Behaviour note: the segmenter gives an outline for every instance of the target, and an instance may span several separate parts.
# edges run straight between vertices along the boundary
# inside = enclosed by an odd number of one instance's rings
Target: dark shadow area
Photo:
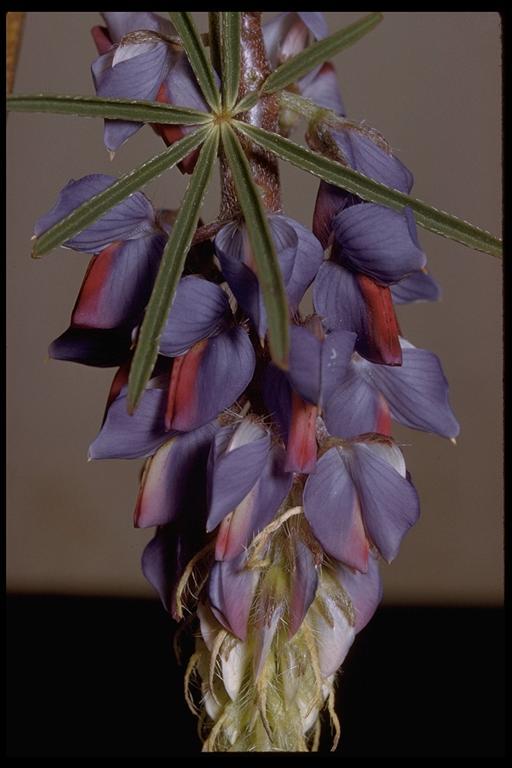
[[[156,601],[120,599],[12,595],[7,598],[7,757],[159,757],[192,756],[200,753],[195,720],[183,701],[183,668],[176,664],[171,644],[175,625]],[[383,607],[356,640],[344,665],[338,685],[337,708],[343,730],[338,755],[348,757],[501,757],[505,755],[504,611],[490,608]],[[321,752],[329,751],[328,725]]]

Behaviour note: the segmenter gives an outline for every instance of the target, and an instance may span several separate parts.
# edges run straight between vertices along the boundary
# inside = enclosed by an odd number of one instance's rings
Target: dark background
[[[171,645],[175,625],[157,601],[10,595],[7,602],[8,653],[8,757],[166,757],[199,755],[200,749],[195,720],[183,701],[183,668],[177,666]],[[379,609],[371,622],[358,636],[344,664],[338,685],[337,709],[341,724],[341,740],[336,754],[348,757],[499,757],[505,755],[504,618],[500,608],[386,607]],[[326,723],[320,753],[329,753],[329,727]]]

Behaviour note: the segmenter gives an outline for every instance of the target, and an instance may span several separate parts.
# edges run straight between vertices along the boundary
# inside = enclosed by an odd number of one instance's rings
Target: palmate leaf
[[[186,53],[204,96],[209,105],[214,111],[218,111],[221,105],[220,100],[220,95],[215,82],[214,72],[198,33],[191,15],[189,12],[169,12],[169,15],[182,41]]]
[[[104,98],[93,96],[81,96],[38,94],[26,94],[7,97],[6,104],[8,111],[58,114],[125,120],[147,123],[174,124],[183,125],[203,124],[212,121],[211,114],[184,107],[179,107],[152,101]]]
[[[271,94],[290,85],[315,67],[322,64],[340,51],[356,42],[374,28],[383,18],[382,13],[371,13],[356,22],[319,41],[313,43],[298,54],[289,59],[275,70],[266,80],[262,87],[262,93]]]
[[[233,120],[236,129],[261,146],[286,161],[330,183],[357,195],[363,199],[401,211],[408,205],[413,211],[418,225],[428,230],[472,248],[498,257],[502,256],[502,242],[490,233],[452,215],[437,209],[423,202],[377,182],[352,169],[301,146],[279,135],[251,125]]]
[[[160,336],[169,312],[198,221],[200,208],[214,168],[218,149],[219,131],[217,127],[208,128],[208,135],[202,148],[164,252],[154,286],[139,333],[137,343],[130,370],[128,385],[128,412],[134,411],[152,372],[158,353]]]
[[[280,268],[275,251],[266,213],[261,201],[259,193],[253,181],[250,166],[240,143],[231,126],[225,123],[222,126],[222,143],[233,178],[240,206],[243,213],[258,273],[258,280],[262,291],[267,317],[270,349],[273,361],[281,368],[286,369],[288,362],[288,329],[289,321],[287,300]]]
[[[35,240],[32,252],[32,257],[39,257],[65,242],[83,230],[120,202],[168,169],[173,167],[203,142],[212,128],[208,126],[199,129],[174,144],[163,152],[154,157],[123,176],[102,192],[94,196],[77,208],[69,215],[60,221],[41,235]]]
[[[226,110],[231,110],[235,103],[238,95],[240,76],[240,26],[241,16],[240,12],[220,12],[221,41],[222,51],[222,73],[223,105]]]

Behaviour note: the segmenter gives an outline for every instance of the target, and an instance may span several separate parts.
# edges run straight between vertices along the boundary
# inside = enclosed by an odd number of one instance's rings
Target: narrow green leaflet
[[[232,114],[235,115],[247,111],[257,104],[260,98],[261,98],[261,94],[257,91],[250,91],[241,99],[235,107]]]
[[[189,12],[169,12],[169,15],[180,37],[193,70],[197,78],[205,99],[213,110],[217,112],[220,108],[220,95],[215,82],[214,72],[198,33],[191,15]]]
[[[312,44],[300,53],[289,59],[274,71],[263,84],[262,91],[269,94],[284,88],[293,83],[315,67],[322,64],[340,51],[356,42],[374,28],[383,18],[382,13],[371,13],[358,21],[319,41]]]
[[[146,123],[177,124],[184,125],[202,124],[211,121],[211,114],[184,107],[176,107],[161,103],[141,100],[114,99],[91,96],[81,96],[35,94],[9,96],[6,101],[8,111],[48,113],[135,121]]]
[[[222,56],[222,82],[224,102],[223,106],[227,110],[231,110],[235,103],[238,95],[240,76],[240,22],[241,16],[240,12],[221,12],[220,16],[221,22]]]
[[[198,221],[200,208],[214,168],[218,148],[219,132],[217,128],[210,128],[189,183],[181,206],[163,254],[151,297],[146,309],[130,370],[128,385],[128,409],[131,414],[135,409],[153,369],[158,353],[160,336],[168,315]]]
[[[35,241],[32,252],[32,257],[39,257],[65,242],[83,230],[132,193],[136,191],[168,169],[173,167],[204,141],[212,127],[208,126],[198,130],[182,139],[161,153],[120,178],[105,190],[90,199],[41,235]]]
[[[221,56],[221,31],[220,18],[221,12],[208,12],[209,28],[208,37],[209,35],[209,41],[210,57],[214,68],[217,72],[221,72],[222,67]]]
[[[286,369],[288,362],[288,329],[289,321],[287,301],[280,268],[276,255],[270,230],[258,190],[253,181],[250,167],[239,140],[231,127],[227,124],[222,124],[223,146],[233,178],[240,206],[243,213],[258,272],[258,279],[262,291],[267,317],[270,348],[273,361],[281,368]]]
[[[452,215],[437,209],[423,202],[377,182],[353,170],[278,135],[238,121],[232,121],[237,129],[261,146],[294,165],[330,183],[357,195],[365,200],[387,206],[400,212],[407,205],[413,210],[418,224],[426,229],[472,248],[498,257],[502,256],[502,241],[490,233]]]

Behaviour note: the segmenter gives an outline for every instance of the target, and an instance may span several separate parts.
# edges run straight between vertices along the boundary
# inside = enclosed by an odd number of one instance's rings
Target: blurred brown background
[[[132,529],[132,516],[141,461],[87,462],[87,448],[98,430],[113,371],[47,360],[47,344],[65,329],[89,257],[60,249],[38,262],[29,259],[33,222],[53,205],[60,189],[70,180],[94,172],[120,174],[162,150],[161,142],[147,127],[123,146],[111,164],[102,142],[102,121],[56,116],[10,114],[7,126],[8,491],[7,502],[7,584],[10,591],[127,595],[153,595],[140,572],[140,553],[153,532]],[[438,354],[451,385],[451,401],[462,428],[457,447],[435,436],[401,428],[395,430],[422,501],[422,518],[405,540],[396,562],[383,568],[386,603],[500,604],[503,592],[501,261],[419,230],[431,271],[444,288],[442,302],[399,307],[399,319],[407,339]],[[335,58],[348,115],[378,128],[415,176],[414,195],[499,235],[501,227],[501,56],[500,17],[495,13],[412,13],[387,13],[382,24],[367,37]],[[28,13],[14,92],[93,93],[89,67],[96,54],[88,29],[101,20],[98,13]],[[286,213],[310,226],[317,182],[287,165],[282,172]],[[176,207],[186,183],[178,172],[168,173],[144,190],[157,206]],[[361,16],[357,13],[326,13],[331,32]],[[218,208],[214,189],[204,205],[204,220],[214,217]],[[206,30],[205,13],[195,15],[202,30]]]

